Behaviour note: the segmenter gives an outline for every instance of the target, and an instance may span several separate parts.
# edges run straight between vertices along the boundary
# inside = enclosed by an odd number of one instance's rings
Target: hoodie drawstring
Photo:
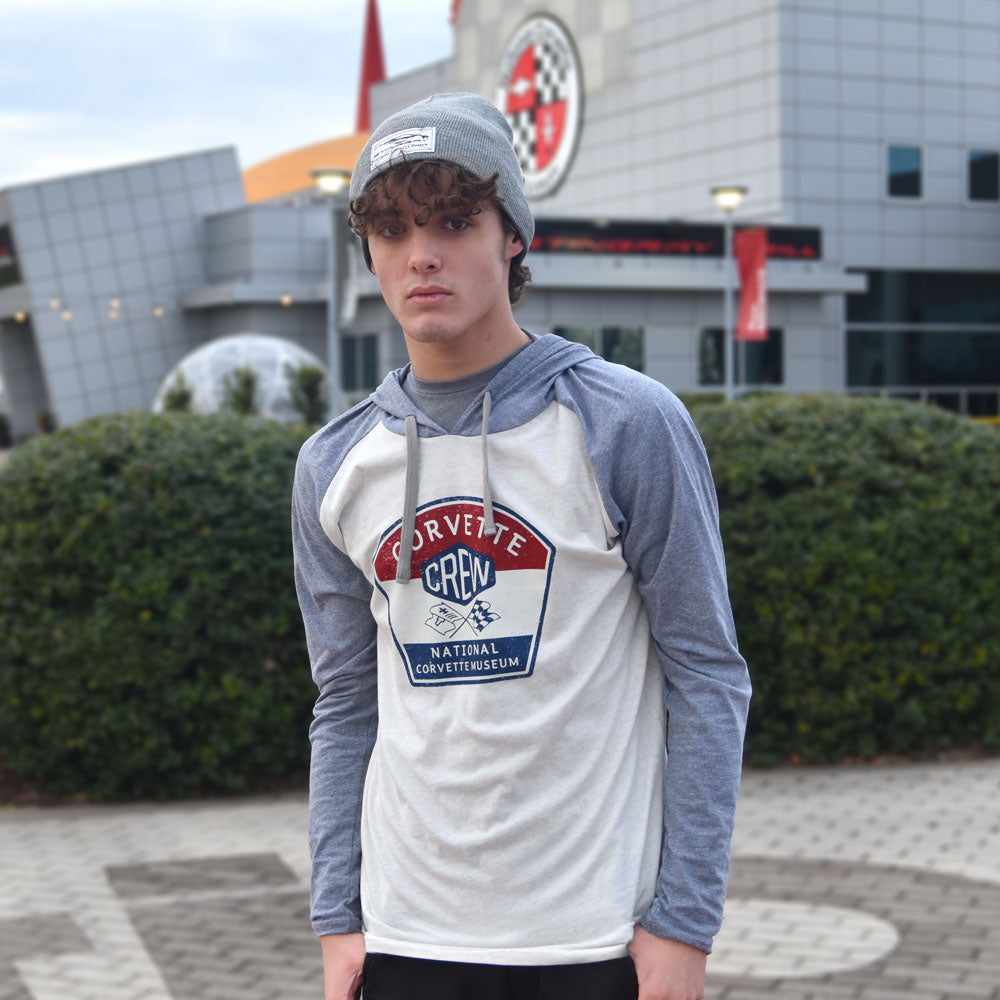
[[[485,514],[484,523],[484,534],[492,538],[496,533],[491,489],[489,479],[488,456],[488,426],[491,407],[491,395],[488,390],[484,393],[483,406],[481,439],[482,449],[482,490]]]
[[[406,454],[406,468],[404,492],[404,503],[396,578],[396,582],[409,583],[411,566],[419,476],[418,437],[416,418],[413,414],[405,416]]]
[[[410,414],[405,417],[406,455],[406,466],[404,492],[404,504],[395,581],[406,585],[410,579],[419,478],[419,440],[415,415]],[[488,455],[488,427],[491,408],[491,394],[488,390],[484,393],[481,436],[482,454],[482,488],[484,508],[483,534],[492,538],[496,533],[492,496],[489,478]]]

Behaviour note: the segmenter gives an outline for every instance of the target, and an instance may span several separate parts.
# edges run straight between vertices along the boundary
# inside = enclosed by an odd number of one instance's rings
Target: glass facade
[[[996,202],[1000,201],[1000,152],[993,150],[971,150],[968,159],[968,196],[969,200]]]
[[[779,328],[769,328],[767,341],[736,342],[734,351],[735,365],[735,385],[763,386],[768,385],[781,385],[784,381],[784,357],[783,330]],[[722,386],[725,382],[725,361],[723,331],[721,327],[707,327],[699,331],[699,386]],[[747,374],[745,380],[743,374],[744,360]]]
[[[378,363],[378,336],[375,334],[341,335],[341,377],[343,391],[370,391],[377,387],[381,380]]]
[[[862,323],[916,324],[923,323],[1000,325],[1000,277],[995,273],[873,270],[867,271],[868,289],[865,293],[849,295],[847,299],[847,320],[849,324]]]
[[[916,386],[995,386],[1000,384],[1000,332],[886,329],[871,330],[850,328],[848,332],[847,379],[849,387]]]
[[[642,327],[611,327],[563,326],[553,328],[552,332],[568,340],[584,344],[597,354],[612,362],[632,368],[638,371],[644,371],[644,331]]]
[[[868,291],[847,297],[846,381],[849,392],[877,391],[898,398],[918,399],[973,416],[994,416],[1000,409],[1000,275],[983,272],[931,272],[878,270],[867,272]]]
[[[887,148],[887,194],[892,197],[920,198],[922,193],[922,151],[919,147],[894,145]]]

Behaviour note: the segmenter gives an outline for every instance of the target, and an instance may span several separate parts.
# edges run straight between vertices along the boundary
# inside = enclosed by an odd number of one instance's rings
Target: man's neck
[[[418,378],[428,381],[441,381],[459,378],[490,368],[513,353],[530,340],[511,317],[510,324],[504,324],[499,330],[471,331],[465,336],[440,343],[407,341],[407,346],[413,372]]]

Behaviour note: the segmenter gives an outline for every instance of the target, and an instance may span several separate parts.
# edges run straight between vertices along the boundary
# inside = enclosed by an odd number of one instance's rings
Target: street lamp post
[[[710,192],[716,203],[725,213],[725,245],[723,265],[724,277],[724,322],[723,329],[725,384],[725,399],[730,402],[734,397],[735,376],[734,367],[733,288],[733,233],[732,214],[742,203],[748,192],[747,187],[735,185],[722,185],[711,188]]]
[[[340,300],[339,292],[341,281],[339,251],[339,221],[351,175],[350,171],[343,168],[318,168],[311,171],[318,191],[329,200],[330,210],[329,250],[328,255],[327,326],[327,364],[329,379],[329,414],[331,418],[338,416],[343,410],[342,397],[341,351],[339,324]]]

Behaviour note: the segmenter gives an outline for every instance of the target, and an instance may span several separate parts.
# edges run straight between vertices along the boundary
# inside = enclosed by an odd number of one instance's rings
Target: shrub
[[[221,409],[242,415],[256,415],[259,411],[259,401],[258,397],[259,375],[252,366],[245,366],[234,369],[223,377]]]
[[[721,392],[709,391],[704,392],[696,392],[680,393],[679,397],[684,404],[689,410],[693,410],[697,407],[712,405],[716,405],[725,401],[725,394]]]
[[[319,425],[325,421],[328,408],[328,402],[325,388],[326,374],[322,368],[312,365],[302,365],[296,368],[289,365],[286,369],[286,374],[289,384],[290,401],[293,408],[301,417],[304,423],[311,425]]]
[[[29,442],[0,471],[0,758],[6,767],[51,793],[82,793],[92,798],[162,797],[257,787],[300,771],[307,757],[307,726],[314,693],[292,579],[289,515],[294,460],[306,429],[247,417],[130,414],[86,421]]]
[[[797,757],[807,761],[835,761],[851,756],[930,752],[959,747],[1000,747],[1000,435],[936,408],[909,403],[823,396],[794,398],[766,397],[693,411],[709,452],[717,485],[735,616],[755,687],[748,738],[750,760],[763,763]]]
[[[163,396],[162,409],[166,412],[189,412],[193,398],[193,391],[187,381],[183,372],[179,372]]]

